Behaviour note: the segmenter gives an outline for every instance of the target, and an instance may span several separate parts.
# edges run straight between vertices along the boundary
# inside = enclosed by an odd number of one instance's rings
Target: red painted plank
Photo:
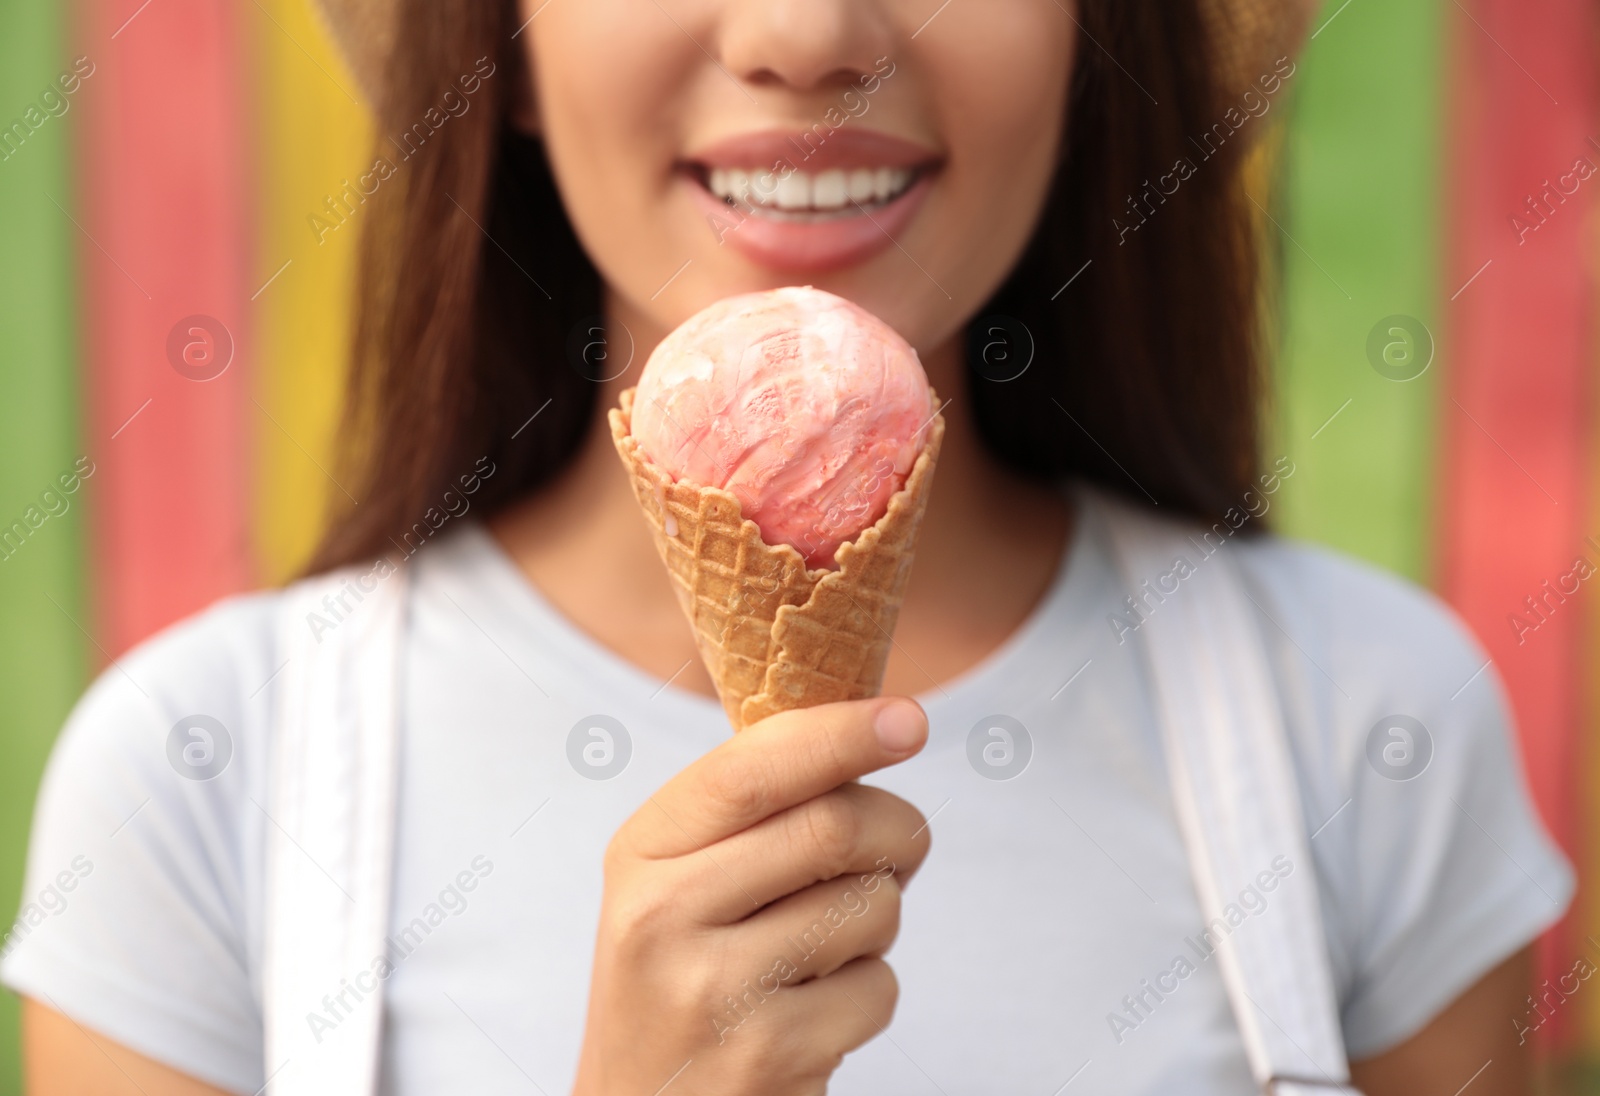
[[[1535,13],[1518,0],[1465,0],[1455,8],[1447,277],[1444,404],[1441,410],[1446,469],[1439,544],[1441,588],[1482,637],[1512,696],[1533,791],[1546,822],[1570,854],[1579,860],[1578,765],[1581,613],[1570,595],[1558,589],[1580,555],[1600,567],[1600,551],[1586,543],[1588,376],[1593,351],[1587,227],[1600,185],[1600,150],[1592,142],[1596,85],[1591,5],[1582,0],[1546,0]],[[1578,952],[1573,934],[1559,929],[1543,942],[1543,974],[1569,969]],[[1569,1032],[1575,1017],[1561,1015],[1556,1024]]]
[[[114,657],[143,636],[250,581],[244,463],[250,426],[245,324],[253,286],[247,285],[246,67],[236,4],[190,0],[83,0],[81,49],[97,67],[81,101],[80,236],[87,318],[86,359],[90,451],[97,462],[94,546],[100,643]],[[230,340],[234,351],[220,375],[198,380],[215,371]]]

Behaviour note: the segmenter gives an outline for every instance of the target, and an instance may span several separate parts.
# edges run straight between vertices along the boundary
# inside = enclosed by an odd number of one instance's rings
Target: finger
[[[863,956],[846,964],[827,977],[796,986],[777,999],[784,1005],[793,1030],[806,1032],[833,1053],[845,1054],[885,1032],[892,1020],[899,995],[898,981],[889,964],[879,956]]]
[[[882,871],[887,864],[902,882],[924,861],[930,845],[930,831],[920,810],[900,797],[877,787],[849,783],[777,814],[706,849],[706,855],[682,857],[681,891],[698,896],[697,914],[708,924],[727,924],[750,916],[755,910],[819,882],[834,879],[847,880]]]
[[[779,1087],[774,1082],[781,1077],[784,1091],[822,1092],[840,1058],[884,1031],[893,1015],[898,996],[898,982],[888,964],[879,957],[865,957],[854,960],[826,978],[798,985],[771,977],[725,1000],[726,1009],[712,1019],[719,1038],[718,1057],[738,1083],[736,1091],[772,1091]]]
[[[683,770],[667,783],[619,830],[619,839],[636,854],[652,858],[676,857],[695,851],[863,775],[911,757],[926,742],[927,720],[919,705],[907,698],[890,697],[837,703],[780,713],[750,726]]]
[[[761,962],[773,965],[781,958],[794,967],[794,977],[785,980],[792,985],[827,976],[863,955],[882,955],[893,943],[900,927],[901,889],[892,875],[871,875],[865,885],[855,878],[826,881],[783,899],[730,930],[737,954],[768,957]]]

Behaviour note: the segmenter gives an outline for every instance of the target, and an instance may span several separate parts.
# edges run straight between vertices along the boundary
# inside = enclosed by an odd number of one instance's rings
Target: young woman
[[[1239,173],[1252,121],[1294,84],[1281,6],[1104,0],[369,0],[335,20],[381,106],[376,161],[348,198],[365,234],[346,482],[362,501],[336,522],[312,571],[351,570],[300,620],[289,590],[231,599],[151,640],[100,677],[63,732],[40,798],[24,912],[7,946],[6,983],[23,995],[32,1093],[358,1091],[313,1076],[318,1049],[370,1037],[381,1093],[1240,1093],[1256,1087],[1220,937],[1287,939],[1279,883],[1315,888],[1313,945],[1356,1084],[1371,1096],[1526,1094],[1528,944],[1564,910],[1573,881],[1527,801],[1495,672],[1449,612],[1425,594],[1352,561],[1262,534],[1263,519],[1305,440],[1258,452],[1258,249]],[[914,344],[947,405],[944,451],[881,698],[782,714],[731,737],[610,442],[603,418],[664,332],[721,296],[810,283],[860,302]],[[1208,922],[1172,790],[1144,638],[1200,578],[1159,576],[1159,598],[1120,574],[1111,527],[1127,504],[1193,527],[1194,568],[1235,567],[1254,609],[1298,814],[1278,854]],[[305,1053],[273,1054],[276,911],[324,903],[332,936],[371,878],[326,862],[329,834],[288,819],[272,775],[298,663],[285,634],[335,645],[373,621],[377,590],[405,586],[393,704],[399,744],[382,954],[298,999]],[[310,706],[308,720],[376,721],[372,707]],[[301,893],[270,895],[270,864],[298,865]],[[1194,658],[1224,668],[1236,650],[1194,650]],[[783,187],[737,183],[778,171]]]

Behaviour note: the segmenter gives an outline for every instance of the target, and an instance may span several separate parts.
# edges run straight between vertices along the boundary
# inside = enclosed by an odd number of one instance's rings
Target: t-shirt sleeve
[[[68,1016],[84,1027],[202,1081],[232,1091],[254,1094],[263,1083],[261,1022],[248,924],[254,891],[253,849],[259,848],[260,828],[252,801],[261,801],[261,733],[268,690],[247,701],[249,676],[270,674],[270,631],[258,597],[222,604],[150,641],[106,670],[76,705],[53,751],[37,801],[21,908],[4,941],[0,980],[14,991]]]
[[[1343,1002],[1343,1027],[1351,1059],[1370,1057],[1399,1044],[1416,1032],[1499,963],[1532,941],[1565,913],[1574,889],[1573,873],[1541,822],[1526,785],[1507,698],[1489,657],[1448,609],[1425,594],[1407,589],[1402,598],[1388,600],[1393,650],[1378,652],[1388,671],[1376,668],[1367,711],[1354,721],[1346,755],[1351,764],[1349,845],[1353,892],[1334,898],[1355,923],[1345,925],[1353,974]]]

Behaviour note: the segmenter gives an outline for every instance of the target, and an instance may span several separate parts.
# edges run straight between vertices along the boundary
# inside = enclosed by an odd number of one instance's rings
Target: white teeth
[[[815,208],[826,210],[843,208],[848,203],[848,194],[845,173],[839,170],[829,170],[817,175],[812,186],[812,203]]]
[[[795,171],[783,176],[769,170],[711,169],[707,176],[707,187],[716,197],[739,204],[787,212],[834,212],[848,208],[853,203],[863,205],[886,202],[899,197],[915,181],[916,173],[908,168],[883,168],[832,169],[816,173]]]
[[[775,196],[779,181],[772,171],[756,173],[751,173],[748,199],[756,204],[767,205],[776,205]]]
[[[848,179],[848,196],[851,201],[859,203],[873,202],[875,193],[874,172],[869,169],[858,169],[851,172]]]
[[[811,208],[812,199],[812,178],[802,172],[794,172],[780,179],[776,191],[776,202],[779,208],[792,211]]]

